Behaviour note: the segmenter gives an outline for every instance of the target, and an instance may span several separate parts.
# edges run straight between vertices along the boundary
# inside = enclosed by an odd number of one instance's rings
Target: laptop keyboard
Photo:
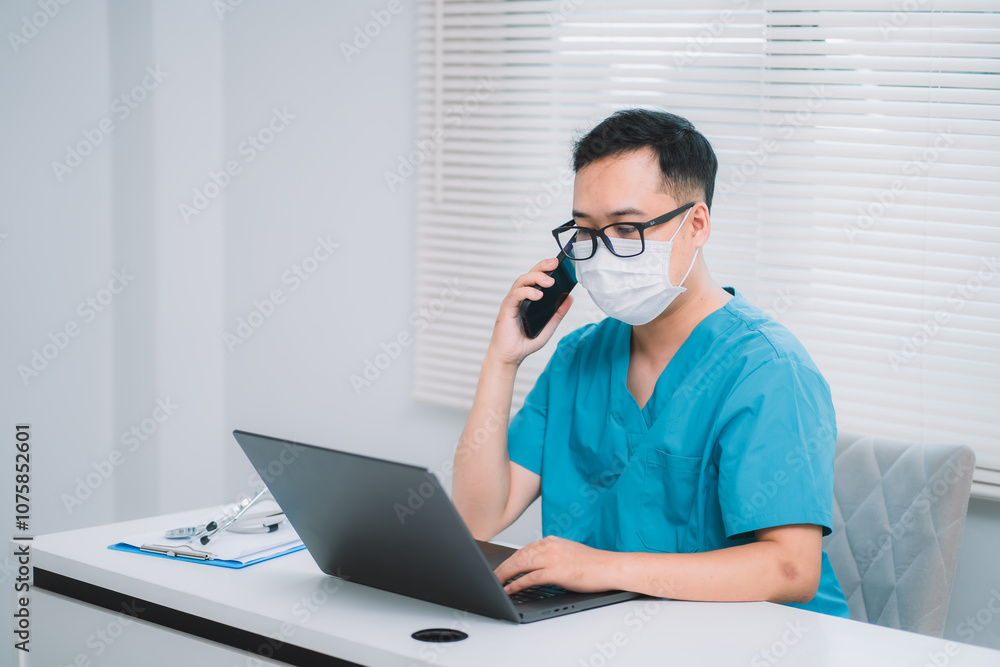
[[[512,602],[516,604],[521,604],[532,601],[541,600],[565,594],[570,592],[560,586],[547,584],[533,586],[508,595]]]

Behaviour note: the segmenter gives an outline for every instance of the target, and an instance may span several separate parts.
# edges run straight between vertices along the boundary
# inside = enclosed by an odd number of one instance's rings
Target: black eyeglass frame
[[[572,229],[581,229],[591,234],[592,250],[590,255],[584,258],[575,258],[566,253],[566,257],[574,261],[585,261],[592,258],[596,255],[598,237],[602,241],[607,249],[616,256],[625,258],[639,256],[645,251],[644,233],[646,229],[666,223],[681,213],[695,206],[699,202],[691,202],[676,209],[647,222],[642,223],[622,222],[610,224],[598,229],[577,226],[572,219],[556,228],[551,233],[560,247],[560,251],[566,252],[559,241],[559,234]],[[637,228],[641,245],[640,251],[634,255],[619,255],[614,249],[604,230],[618,226],[625,226]]]

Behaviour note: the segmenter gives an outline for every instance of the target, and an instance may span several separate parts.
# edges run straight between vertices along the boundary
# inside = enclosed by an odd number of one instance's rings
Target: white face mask
[[[633,326],[640,326],[651,322],[667,308],[677,296],[687,290],[682,286],[692,269],[697,257],[697,248],[687,271],[678,286],[671,285],[669,274],[670,259],[673,241],[690,212],[690,208],[672,237],[667,242],[646,240],[644,252],[637,256],[623,258],[612,254],[602,241],[598,241],[595,255],[589,259],[574,263],[579,283],[587,290],[598,307],[607,315]],[[616,242],[616,250],[622,244],[634,245],[637,251],[641,245],[639,240],[621,240]]]

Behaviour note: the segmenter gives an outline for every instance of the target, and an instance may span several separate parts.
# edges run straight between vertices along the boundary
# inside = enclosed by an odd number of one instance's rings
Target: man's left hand
[[[514,593],[529,587],[541,584],[555,584],[572,591],[583,592],[598,592],[614,589],[610,576],[613,553],[592,548],[577,542],[553,536],[549,536],[524,547],[516,552],[494,571],[502,584],[520,573],[526,573],[505,587],[505,593]]]

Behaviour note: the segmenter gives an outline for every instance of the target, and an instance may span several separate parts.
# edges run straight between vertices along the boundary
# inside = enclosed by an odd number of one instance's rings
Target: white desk
[[[453,665],[559,665],[597,667],[636,665],[808,665],[1000,666],[1000,652],[816,614],[769,603],[702,603],[638,600],[526,625],[515,625],[376,590],[323,575],[305,550],[238,570],[112,551],[106,547],[127,535],[185,524],[205,514],[202,510],[37,537],[31,545],[37,588],[32,588],[31,666],[274,665],[279,664],[405,666],[420,664]],[[448,644],[428,644],[410,638],[414,631],[436,627],[458,628],[469,634],[468,640]],[[97,606],[118,610],[132,598],[138,599],[139,621]],[[276,645],[284,652],[279,663],[246,651],[260,647],[267,657]]]

